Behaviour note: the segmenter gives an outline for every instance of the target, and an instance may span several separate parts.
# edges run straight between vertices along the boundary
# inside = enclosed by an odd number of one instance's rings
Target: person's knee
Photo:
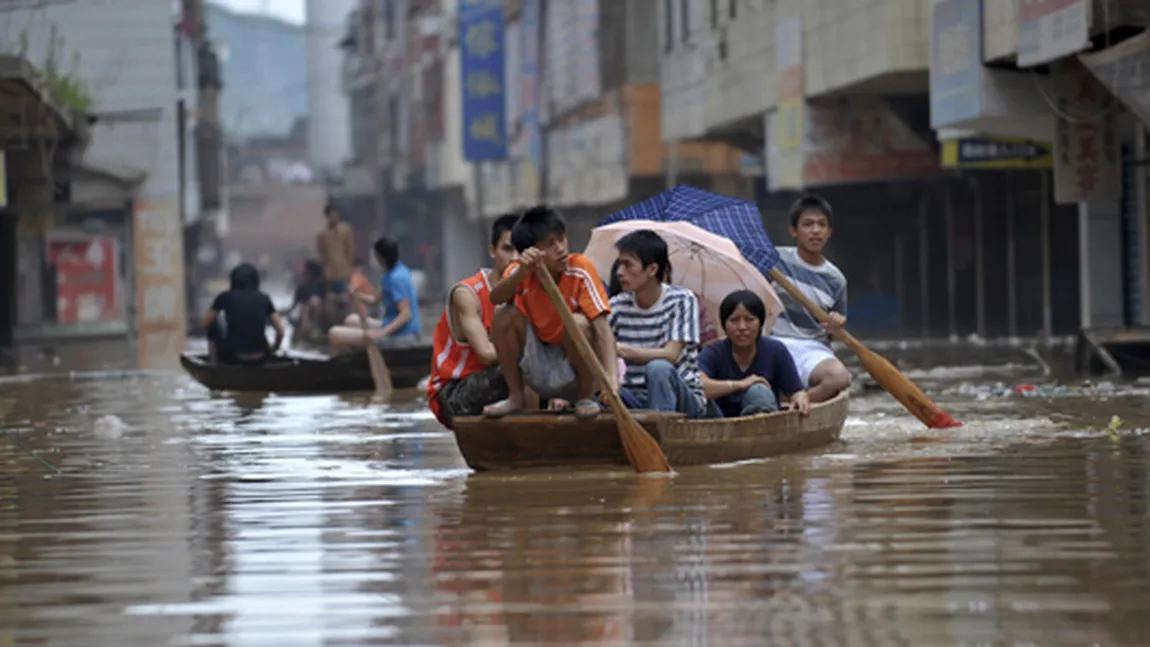
[[[646,364],[645,369],[646,377],[648,382],[660,382],[668,380],[675,372],[675,367],[669,361],[661,359],[656,359]]]
[[[777,401],[777,399],[772,388],[765,384],[757,383],[750,386],[746,391],[745,398],[753,398],[757,400],[764,400]]]
[[[522,343],[522,339],[526,326],[526,318],[519,309],[511,305],[504,305],[496,309],[492,319],[492,340],[497,346],[515,343]]]

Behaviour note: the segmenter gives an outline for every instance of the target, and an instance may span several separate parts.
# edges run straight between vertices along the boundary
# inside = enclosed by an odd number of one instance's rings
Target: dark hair
[[[304,266],[304,275],[310,277],[322,277],[323,271],[323,266],[318,260],[306,260]]]
[[[758,295],[749,290],[737,290],[727,295],[720,304],[720,325],[725,327],[726,322],[740,305],[744,306],[750,314],[758,319],[760,327],[766,322],[766,311],[764,303]]]
[[[323,215],[326,216],[332,213],[338,212],[336,205],[330,202],[325,204],[323,208]]]
[[[828,225],[833,225],[833,213],[829,202],[822,197],[814,193],[808,192],[802,194],[792,205],[789,212],[789,216],[792,227],[797,227],[800,219],[803,213],[811,211],[818,212],[826,217]]]
[[[503,233],[513,231],[515,225],[520,217],[518,213],[508,213],[496,219],[492,225],[491,236],[491,247],[497,246]]]
[[[617,258],[612,265],[609,273],[608,288],[608,297],[613,297],[623,291],[621,283],[618,277],[617,272],[620,262],[621,261]]]
[[[518,252],[522,252],[527,249],[534,246],[551,235],[566,235],[566,224],[564,218],[557,210],[545,205],[538,205],[527,210],[519,217],[512,231],[512,241]]]
[[[667,242],[653,230],[642,229],[634,231],[625,235],[616,242],[616,250],[621,253],[629,253],[636,256],[644,268],[652,264],[657,266],[656,278],[662,282],[670,281],[671,271]]]
[[[392,269],[399,262],[399,250],[397,242],[391,238],[386,236],[382,236],[373,244],[373,249],[386,270]]]
[[[230,274],[230,288],[233,290],[258,290],[260,286],[260,277],[259,272],[255,266],[246,262],[234,267]]]

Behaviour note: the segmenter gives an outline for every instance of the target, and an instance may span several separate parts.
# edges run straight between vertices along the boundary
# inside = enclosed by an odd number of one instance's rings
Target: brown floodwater
[[[552,644],[771,645],[1150,645],[1149,441],[1135,430],[1115,440],[1099,429],[1116,413],[1131,427],[1150,427],[1146,392],[1052,400],[950,395],[942,402],[968,424],[943,433],[925,431],[887,397],[870,391],[855,399],[842,443],[812,454],[759,462],[685,469],[672,480],[643,478],[629,473],[505,476],[469,473],[451,439],[411,393],[389,406],[355,396],[214,395],[180,374],[105,373],[0,382],[7,430],[63,472],[57,477],[0,437],[0,645],[132,646],[193,645]]]

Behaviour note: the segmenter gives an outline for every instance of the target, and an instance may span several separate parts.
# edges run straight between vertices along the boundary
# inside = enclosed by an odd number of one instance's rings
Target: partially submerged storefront
[[[38,73],[25,59],[0,55],[0,181],[0,348],[21,342],[72,337],[129,336],[132,318],[130,277],[132,197],[145,176],[140,172],[88,168],[78,162],[87,144],[87,117],[55,103],[42,88]]]

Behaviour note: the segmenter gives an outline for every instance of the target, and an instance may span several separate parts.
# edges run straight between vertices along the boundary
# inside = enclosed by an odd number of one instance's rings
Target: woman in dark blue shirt
[[[787,349],[780,341],[761,335],[766,313],[764,303],[754,292],[741,290],[727,295],[720,305],[720,322],[728,338],[711,344],[700,352],[698,359],[705,396],[717,404],[724,417],[736,417],[779,411],[779,393],[788,397],[793,408],[806,415],[810,408],[809,400],[792,358]]]

